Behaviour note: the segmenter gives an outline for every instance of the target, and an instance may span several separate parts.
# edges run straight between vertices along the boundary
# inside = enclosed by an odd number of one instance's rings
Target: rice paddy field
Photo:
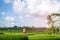
[[[60,34],[45,34],[39,33],[41,34],[35,33],[27,33],[26,37],[25,35],[24,37],[22,33],[20,33],[14,32],[16,33],[12,32],[13,33],[9,32],[4,32],[6,33],[0,34],[0,40],[27,40],[28,37],[28,40],[60,40]]]

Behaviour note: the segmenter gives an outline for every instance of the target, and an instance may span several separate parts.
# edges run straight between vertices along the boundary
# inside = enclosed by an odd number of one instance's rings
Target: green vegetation
[[[28,40],[28,37],[26,36],[24,36],[20,33],[3,33],[5,34],[0,34],[0,40],[25,40],[23,39]]]
[[[0,40],[60,40],[60,33],[59,33],[59,29],[58,28],[51,27],[51,28],[33,28],[31,29],[31,28],[28,28],[28,27],[26,28],[26,35],[24,36],[22,32],[22,28],[21,27],[16,27],[16,26],[12,28],[2,28],[0,29]],[[32,30],[33,29],[33,30]]]
[[[60,40],[60,35],[58,34],[38,34],[36,35],[30,36],[29,39],[32,40]]]
[[[27,36],[23,36],[22,33],[17,33],[11,32],[13,33],[8,32],[10,33],[6,32],[2,34],[0,34],[0,40],[29,40],[27,39],[32,40],[60,40],[60,34],[44,34],[32,33],[27,33]]]

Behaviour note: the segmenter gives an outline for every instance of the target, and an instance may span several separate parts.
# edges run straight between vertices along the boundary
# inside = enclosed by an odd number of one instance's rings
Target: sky
[[[59,13],[60,11],[60,0],[0,0],[0,26],[5,26],[10,27],[11,25],[11,27],[15,25],[20,26],[30,26],[43,27],[48,27],[47,20],[47,15],[51,14],[52,13]]]

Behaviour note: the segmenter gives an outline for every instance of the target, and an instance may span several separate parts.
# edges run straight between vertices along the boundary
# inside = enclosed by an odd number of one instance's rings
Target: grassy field
[[[31,40],[60,40],[60,34],[43,34],[31,33],[27,33],[28,39]],[[23,36],[22,33],[17,33],[11,32],[13,33],[7,32],[3,33],[5,34],[0,34],[0,40],[23,40],[20,38],[26,38],[26,36]]]
[[[33,35],[28,38],[31,40],[60,40],[60,35],[58,34],[35,34],[37,35]]]

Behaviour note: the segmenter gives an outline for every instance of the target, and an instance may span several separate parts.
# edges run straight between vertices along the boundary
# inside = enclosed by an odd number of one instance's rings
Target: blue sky
[[[37,0],[39,1],[35,0],[0,0],[0,26],[15,26],[13,25],[22,26],[30,26],[43,27],[47,27],[48,26],[47,23],[47,19],[46,18],[48,17],[46,16],[52,13],[59,13],[60,11],[60,0]]]

